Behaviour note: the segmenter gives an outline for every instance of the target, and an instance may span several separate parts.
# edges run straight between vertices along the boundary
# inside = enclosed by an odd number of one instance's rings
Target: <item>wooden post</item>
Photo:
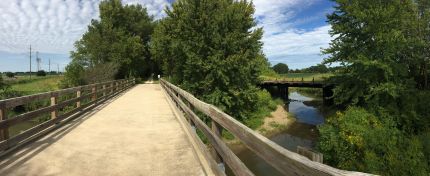
[[[107,96],[106,95],[106,85],[105,84],[101,87],[103,87],[103,97]]]
[[[53,106],[57,104],[58,102],[57,103],[58,99],[58,94],[51,94],[51,106]],[[51,119],[53,119],[57,118],[58,114],[58,108],[57,108],[51,112]]]
[[[222,139],[222,133],[223,127],[213,120],[211,122],[212,131],[214,134],[216,136],[221,139]],[[225,173],[225,169],[224,162],[221,156],[216,150],[217,149],[213,148],[213,154],[214,158],[221,170],[223,170]]]
[[[78,90],[76,93],[77,98],[81,97],[81,90]],[[81,105],[81,101],[80,100],[76,102],[76,106],[78,109]]]
[[[298,146],[297,147],[297,153],[308,158],[309,159],[316,162],[323,163],[323,154],[312,150],[304,147]]]
[[[7,119],[7,110],[4,104],[0,104],[0,120],[2,121]],[[9,132],[8,128],[4,128],[0,130],[0,141],[6,140],[9,139]]]
[[[96,86],[95,84],[92,88],[92,101],[95,101],[97,98],[97,91]]]
[[[113,88],[114,84],[115,83],[111,82],[110,87],[110,93],[112,94],[114,90],[114,86]]]

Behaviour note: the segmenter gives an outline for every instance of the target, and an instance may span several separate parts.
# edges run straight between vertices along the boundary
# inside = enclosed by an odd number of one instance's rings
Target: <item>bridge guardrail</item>
[[[354,176],[363,175],[371,175],[371,174],[341,170],[327,165],[312,161],[305,157],[290,151],[277,144],[265,137],[249,128],[229,115],[223,112],[213,105],[206,103],[198,99],[191,94],[166,81],[161,79],[160,83],[176,104],[187,116],[191,125],[196,127],[203,132],[213,146],[216,152],[214,160],[223,161],[229,166],[235,175],[254,175],[246,166],[227,146],[222,140],[221,134],[224,129],[230,132],[251,150],[284,175],[348,175]],[[195,114],[195,109],[203,113],[211,119],[212,130]]]
[[[44,130],[55,126],[61,122],[71,120],[69,117],[74,117],[96,106],[100,103],[114,96],[135,84],[135,79],[121,79],[123,80],[118,80],[99,83],[87,85],[65,89],[43,93],[1,100],[0,101],[0,153],[18,145],[25,143],[32,139],[41,135],[47,131]],[[20,133],[12,137],[9,134],[9,128],[20,123],[39,117],[47,113],[51,113],[50,119]],[[15,107],[38,101],[49,100],[50,98],[50,106],[43,107],[32,111],[23,113],[9,118],[6,116],[8,115],[7,111]],[[60,115],[58,112],[68,106],[73,106],[74,108]],[[59,102],[59,96],[65,96],[66,100]],[[90,102],[82,103],[89,100]]]

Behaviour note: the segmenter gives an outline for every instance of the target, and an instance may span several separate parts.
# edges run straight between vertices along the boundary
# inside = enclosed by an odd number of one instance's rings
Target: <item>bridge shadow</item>
[[[135,87],[134,86],[118,94],[88,110],[84,110],[79,113],[75,116],[70,117],[69,121],[59,125],[58,127],[54,127],[54,129],[46,134],[36,138],[19,147],[0,157],[0,175],[6,173],[6,174],[18,167],[23,167],[23,164],[50,146],[54,143],[59,140],[88,119],[92,116],[111,103]]]

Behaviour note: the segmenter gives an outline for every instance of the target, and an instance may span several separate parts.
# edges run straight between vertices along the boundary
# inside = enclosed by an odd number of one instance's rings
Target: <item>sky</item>
[[[0,72],[11,71],[29,71],[30,44],[32,49],[32,70],[37,70],[36,57],[37,52],[41,60],[40,69],[49,70],[49,62],[51,62],[51,70],[56,70],[58,66],[61,72],[70,61],[69,54],[74,48],[73,44],[85,33],[91,19],[98,19],[98,5],[101,0],[0,0]],[[304,68],[320,63],[325,56],[321,55],[321,48],[327,48],[332,36],[328,34],[330,26],[326,21],[326,15],[333,10],[333,2],[326,0],[253,0],[256,10],[254,16],[259,27],[263,27],[264,31],[263,40],[263,51],[272,65],[279,63],[286,63],[291,68]],[[164,9],[175,0],[121,0],[126,4],[133,4],[140,3],[146,7],[149,14],[158,19],[165,17]]]

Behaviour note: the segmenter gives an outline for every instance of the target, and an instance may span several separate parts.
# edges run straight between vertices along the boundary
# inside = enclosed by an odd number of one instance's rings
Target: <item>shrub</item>
[[[38,72],[37,70],[36,76],[46,76],[47,75],[45,71],[43,70],[39,70]]]
[[[396,124],[392,117],[387,116],[383,111],[378,113],[378,117],[362,108],[351,107],[343,113],[338,112],[336,116],[328,119],[326,124],[319,127],[320,137],[318,145],[318,149],[323,153],[327,163],[336,167],[349,170],[355,170],[385,175],[425,175],[429,172],[426,160],[424,157],[423,146],[416,136],[405,136],[401,131],[396,128]]]
[[[5,75],[10,78],[14,77],[16,75],[14,73],[10,72],[6,72]]]

